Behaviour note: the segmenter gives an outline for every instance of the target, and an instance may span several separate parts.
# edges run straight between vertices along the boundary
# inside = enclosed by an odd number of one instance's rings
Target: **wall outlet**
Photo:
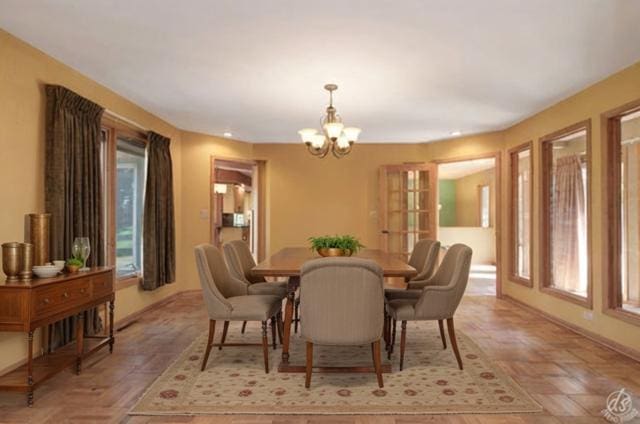
[[[209,218],[209,213],[208,209],[201,209],[199,215],[201,220],[208,220]]]
[[[592,311],[584,311],[583,314],[583,318],[586,320],[592,321],[594,317]]]

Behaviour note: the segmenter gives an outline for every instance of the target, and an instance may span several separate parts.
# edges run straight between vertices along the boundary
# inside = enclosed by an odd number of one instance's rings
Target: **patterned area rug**
[[[475,343],[462,333],[458,333],[459,345],[465,368],[463,372],[459,370],[450,347],[443,351],[436,322],[408,323],[404,371],[398,371],[398,351],[392,357],[393,372],[384,374],[384,389],[378,389],[375,374],[313,374],[310,389],[304,389],[304,374],[296,373],[285,374],[276,372],[282,349],[270,350],[270,373],[265,375],[261,347],[228,347],[220,351],[214,347],[206,371],[199,372],[206,342],[206,333],[199,337],[149,388],[129,414],[136,415],[254,414],[440,414],[463,413],[518,413],[539,412],[543,409],[506,374],[491,362]],[[358,365],[371,366],[371,346],[353,347],[326,347],[316,346],[314,352],[314,365]],[[232,324],[229,329],[228,342],[258,342],[260,338],[259,323],[249,323],[245,334],[241,336],[239,326]],[[291,364],[304,364],[304,343],[298,336],[292,335]]]

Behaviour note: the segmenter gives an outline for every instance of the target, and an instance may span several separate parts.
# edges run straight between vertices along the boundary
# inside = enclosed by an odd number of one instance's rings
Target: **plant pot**
[[[74,273],[78,272],[78,271],[80,267],[79,265],[71,265],[67,264],[66,267],[68,273]]]
[[[348,249],[332,248],[322,248],[317,250],[317,251],[321,256],[326,257],[351,256],[352,255],[352,251]]]

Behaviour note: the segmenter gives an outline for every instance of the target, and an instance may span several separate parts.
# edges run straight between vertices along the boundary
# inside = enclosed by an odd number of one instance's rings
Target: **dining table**
[[[300,284],[300,275],[303,264],[310,260],[321,258],[319,254],[305,247],[288,247],[282,249],[253,268],[252,273],[257,276],[268,277],[288,277],[287,292],[287,299],[285,307],[282,349],[282,359],[278,368],[278,372],[305,372],[305,364],[295,365],[290,363],[290,356],[291,328],[295,299],[295,294]],[[417,270],[395,255],[378,249],[362,249],[352,256],[372,260],[378,264],[382,269],[384,277],[397,277],[410,278],[417,275]],[[326,367],[316,370],[320,372],[336,372],[333,367]],[[368,368],[352,369],[353,372],[368,372]],[[390,365],[383,366],[383,372],[390,372]]]

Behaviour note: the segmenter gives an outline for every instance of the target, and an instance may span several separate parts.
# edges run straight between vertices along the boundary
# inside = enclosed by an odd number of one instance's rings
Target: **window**
[[[143,265],[143,257],[142,240],[144,193],[146,182],[146,135],[120,125],[105,119],[103,123],[103,149],[106,202],[107,263],[115,267],[118,280],[137,278],[141,276]]]
[[[482,185],[478,187],[479,197],[479,221],[480,227],[485,228],[489,228],[491,224],[490,215],[490,185]]]
[[[115,238],[115,247],[116,271],[118,276],[139,274],[142,268],[142,232],[145,179],[145,149],[144,144],[134,139],[118,137],[117,142],[116,167],[117,171],[116,180],[116,192],[115,205],[116,215]]]
[[[527,143],[510,150],[511,181],[511,213],[510,240],[511,246],[510,269],[511,277],[514,281],[532,287],[531,272],[531,238],[532,216],[532,190],[531,186],[532,178],[531,143]]]
[[[608,282],[607,298],[605,300],[605,312],[613,312],[623,318],[640,321],[640,103],[634,107],[628,107],[605,114],[607,129],[607,136],[605,142],[607,188],[606,192],[608,209],[605,213],[604,222],[608,229],[609,242],[605,247],[608,267],[603,274]]]
[[[543,263],[542,290],[575,302],[584,306],[591,307],[589,268],[589,233],[588,228],[589,216],[588,212],[590,175],[589,167],[590,137],[590,122],[587,121],[542,138],[542,197],[541,208],[542,228],[541,235],[542,239],[541,254]]]

